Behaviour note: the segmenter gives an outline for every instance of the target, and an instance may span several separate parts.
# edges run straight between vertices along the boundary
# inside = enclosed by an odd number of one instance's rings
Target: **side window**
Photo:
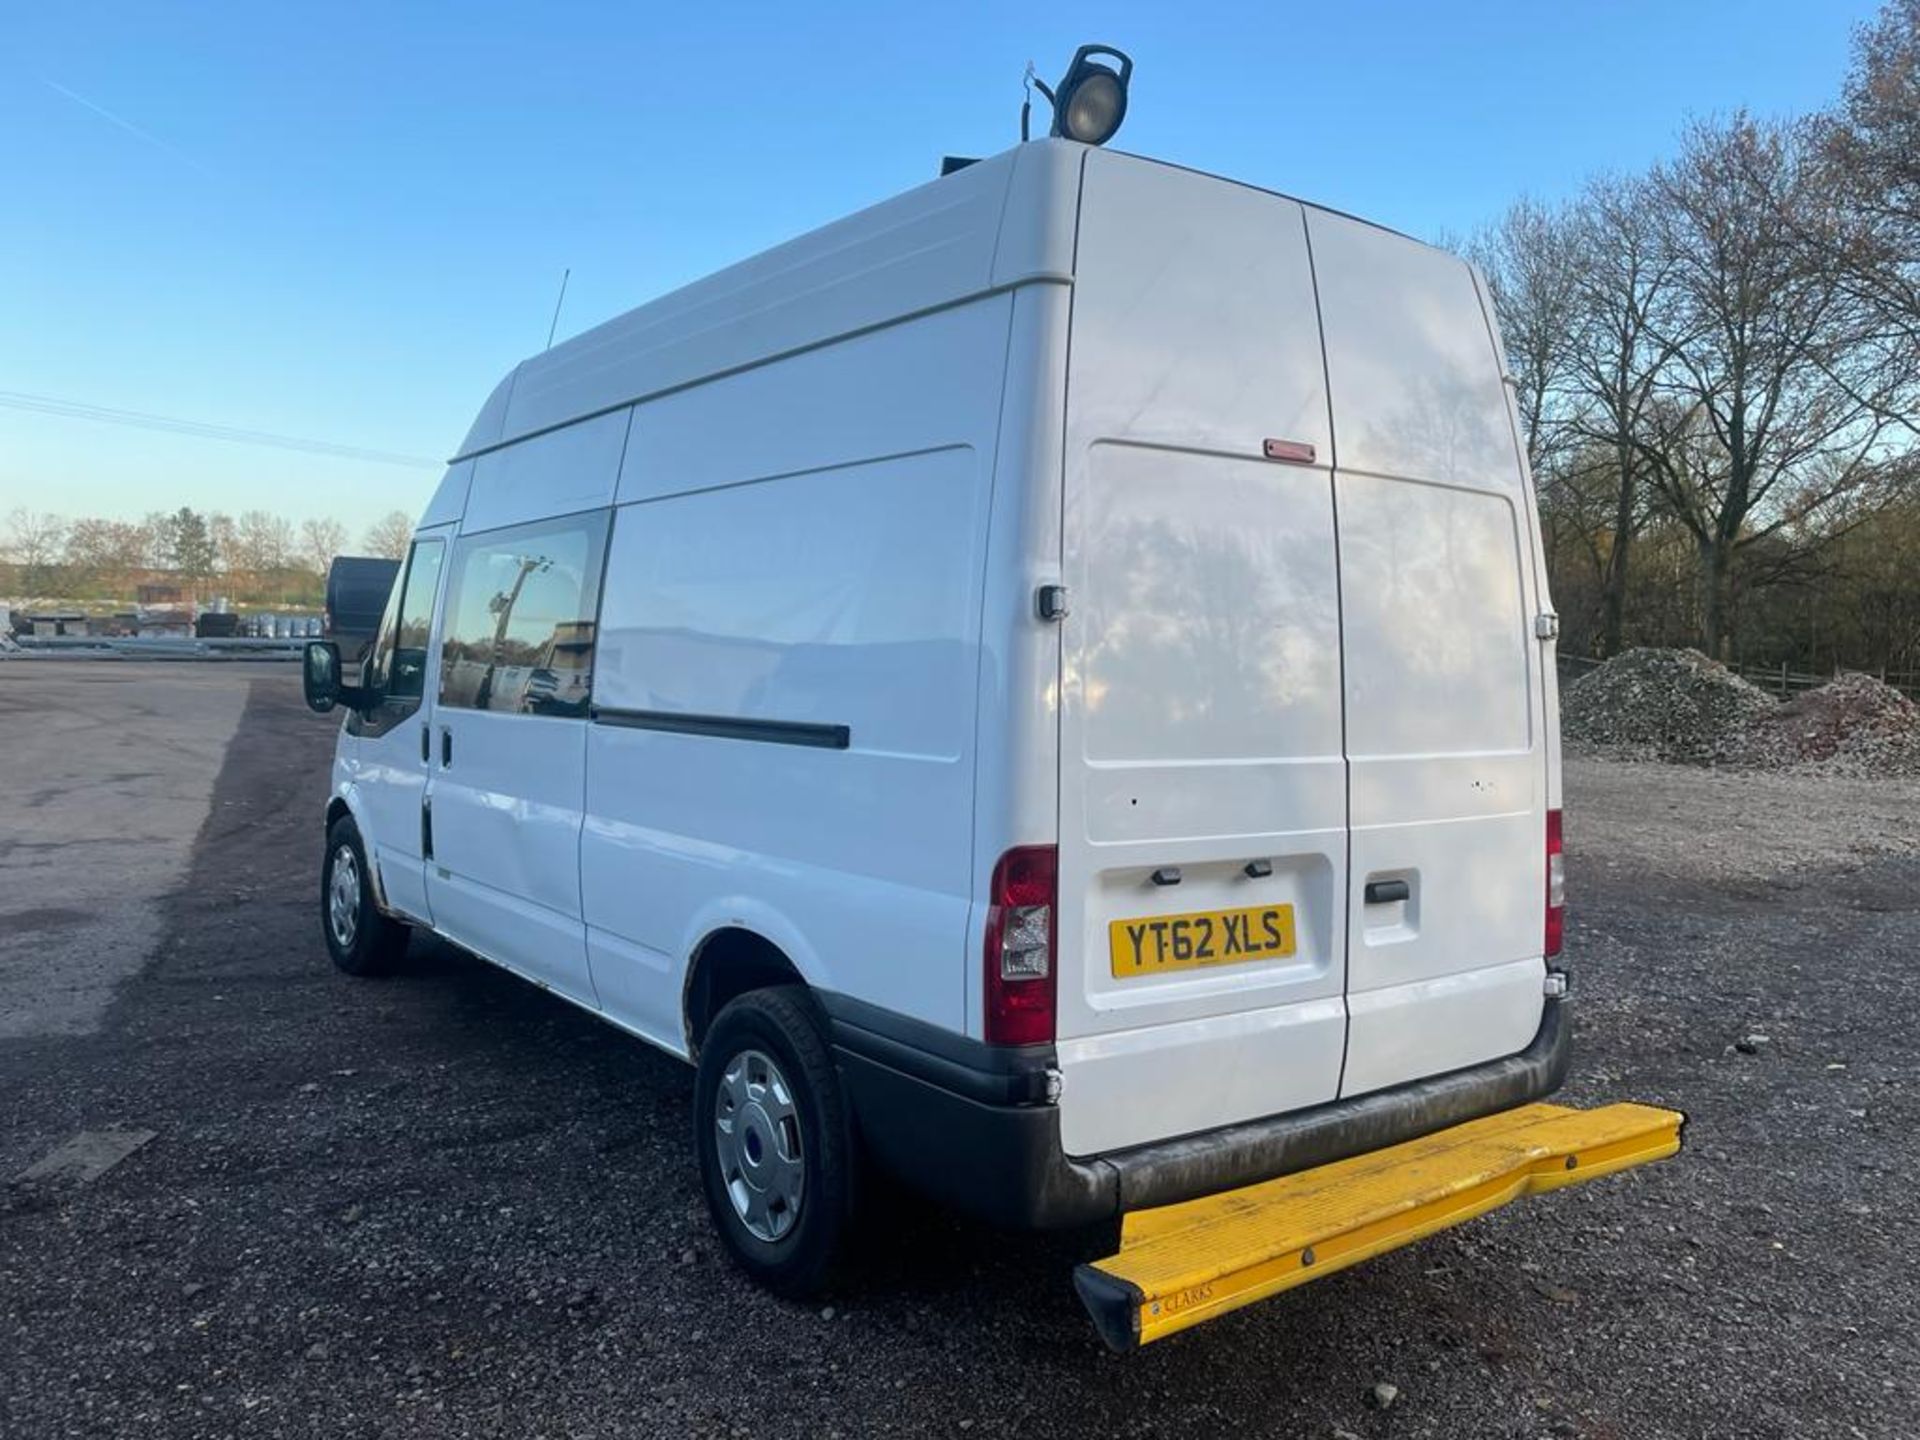
[[[439,703],[444,706],[505,713],[581,717],[588,713],[597,612],[608,517],[604,511],[466,537],[455,545],[444,632]]]
[[[434,601],[438,587],[444,544],[439,539],[415,542],[403,581],[397,584],[383,620],[375,662],[375,680],[388,704],[400,706],[402,715],[414,712],[422,699]]]
[[[357,733],[381,735],[418,710],[422,700],[433,609],[444,552],[444,542],[436,538],[414,542],[407,564],[397,573],[371,654],[368,679],[381,696],[381,703]]]

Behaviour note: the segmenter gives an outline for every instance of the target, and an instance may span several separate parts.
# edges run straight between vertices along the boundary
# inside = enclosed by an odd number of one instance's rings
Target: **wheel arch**
[[[809,980],[788,949],[749,925],[731,921],[709,930],[692,950],[682,986],[682,1016],[688,1056],[695,1059],[714,1019],[730,1001],[758,989],[792,985],[810,988]]]
[[[375,903],[382,914],[393,915],[379,870],[378,853],[357,797],[350,789],[341,789],[330,798],[325,812],[324,833],[330,834],[333,827],[341,818],[351,818],[359,834]]]

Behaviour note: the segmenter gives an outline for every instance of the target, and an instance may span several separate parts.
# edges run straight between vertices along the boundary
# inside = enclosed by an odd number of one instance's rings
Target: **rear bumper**
[[[1056,1229],[1096,1223],[1130,1211],[1169,1205],[1364,1154],[1542,1098],[1560,1087],[1569,1069],[1571,1028],[1563,999],[1549,997],[1534,1041],[1516,1055],[1354,1098],[1092,1157],[1068,1157],[1061,1146],[1058,1109],[1046,1100],[1052,1047],[991,1047],[839,995],[820,996],[830,1018],[833,1047],[863,1138],[874,1156],[896,1175],[958,1209],[1013,1228]]]

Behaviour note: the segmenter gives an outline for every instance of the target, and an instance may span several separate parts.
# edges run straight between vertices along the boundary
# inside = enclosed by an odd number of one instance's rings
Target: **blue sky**
[[[1083,40],[1116,43],[1137,62],[1123,148],[1291,192],[1425,236],[1471,231],[1522,193],[1555,198],[1596,170],[1641,168],[1666,152],[1685,117],[1744,105],[1767,114],[1815,109],[1836,95],[1866,0],[1467,4],[781,5],[94,4],[14,6],[0,66],[0,395],[35,395],[434,459],[448,454],[499,375],[544,342],[562,269],[573,268],[559,334],[570,335],[701,274],[932,177],[941,153],[990,154],[1016,140],[1021,71],[1030,58],[1051,78]],[[417,510],[438,472],[53,417],[0,404],[0,515],[14,506],[126,517],[172,506],[338,516],[355,532],[389,509]]]

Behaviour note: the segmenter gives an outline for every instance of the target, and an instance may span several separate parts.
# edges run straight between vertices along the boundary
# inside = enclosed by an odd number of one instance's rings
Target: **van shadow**
[[[434,936],[417,935],[402,969],[389,981],[438,1013],[431,1026],[440,1033],[439,1050],[496,1070],[527,1093],[563,1097],[574,1117],[586,1116],[597,1152],[638,1173],[677,1179],[674,1191],[700,1204],[699,1226],[707,1226],[690,1138],[693,1068],[568,1003]],[[1002,1231],[943,1207],[936,1197],[886,1174],[862,1173],[850,1252],[831,1293],[845,1302],[917,1304],[952,1296],[978,1297],[980,1290],[1019,1292],[1025,1305],[1043,1291],[1055,1296],[1058,1319],[1079,1315],[1068,1282],[1074,1264],[1110,1253],[1117,1240],[1117,1225],[1054,1233]],[[1034,1285],[1036,1275],[1057,1278],[1058,1285]],[[635,1195],[631,1204],[653,1203]]]
[[[1145,1432],[1218,1420],[1219,1396],[1236,1395],[1282,1414],[1358,1418],[1356,1355],[1380,1349],[1380,1333],[1448,1346],[1469,1365],[1489,1297],[1437,1289],[1420,1274],[1436,1257],[1389,1256],[1286,1297],[1223,1317],[1124,1358],[1107,1352],[1072,1287],[1074,1265],[1111,1252],[1112,1228],[1050,1234],[997,1231],[890,1179],[862,1195],[846,1260],[827,1293],[801,1302],[765,1293],[726,1260],[705,1207],[691,1145],[692,1068],[558,999],[443,942],[422,937],[376,1007],[355,998],[354,1011],[384,1011],[380,1045],[407,1049],[406,1069],[423,1094],[394,1163],[400,1185],[446,1191],[479,1228],[462,1242],[501,1258],[462,1263],[469,1306],[506,1305],[491,1338],[500,1359],[537,1367],[556,1320],[520,1300],[533,1285],[591,1286],[598,1299],[566,1320],[566,1344],[635,1348],[646,1358],[635,1382],[681,1367],[717,1367],[784,1385],[829,1376],[845,1415],[894,1414],[903,1386],[935,1389],[952,1413],[1030,1419],[1040,1433],[1113,1433],[1120,1416]],[[396,1254],[435,1243],[417,1234],[394,1240]]]

